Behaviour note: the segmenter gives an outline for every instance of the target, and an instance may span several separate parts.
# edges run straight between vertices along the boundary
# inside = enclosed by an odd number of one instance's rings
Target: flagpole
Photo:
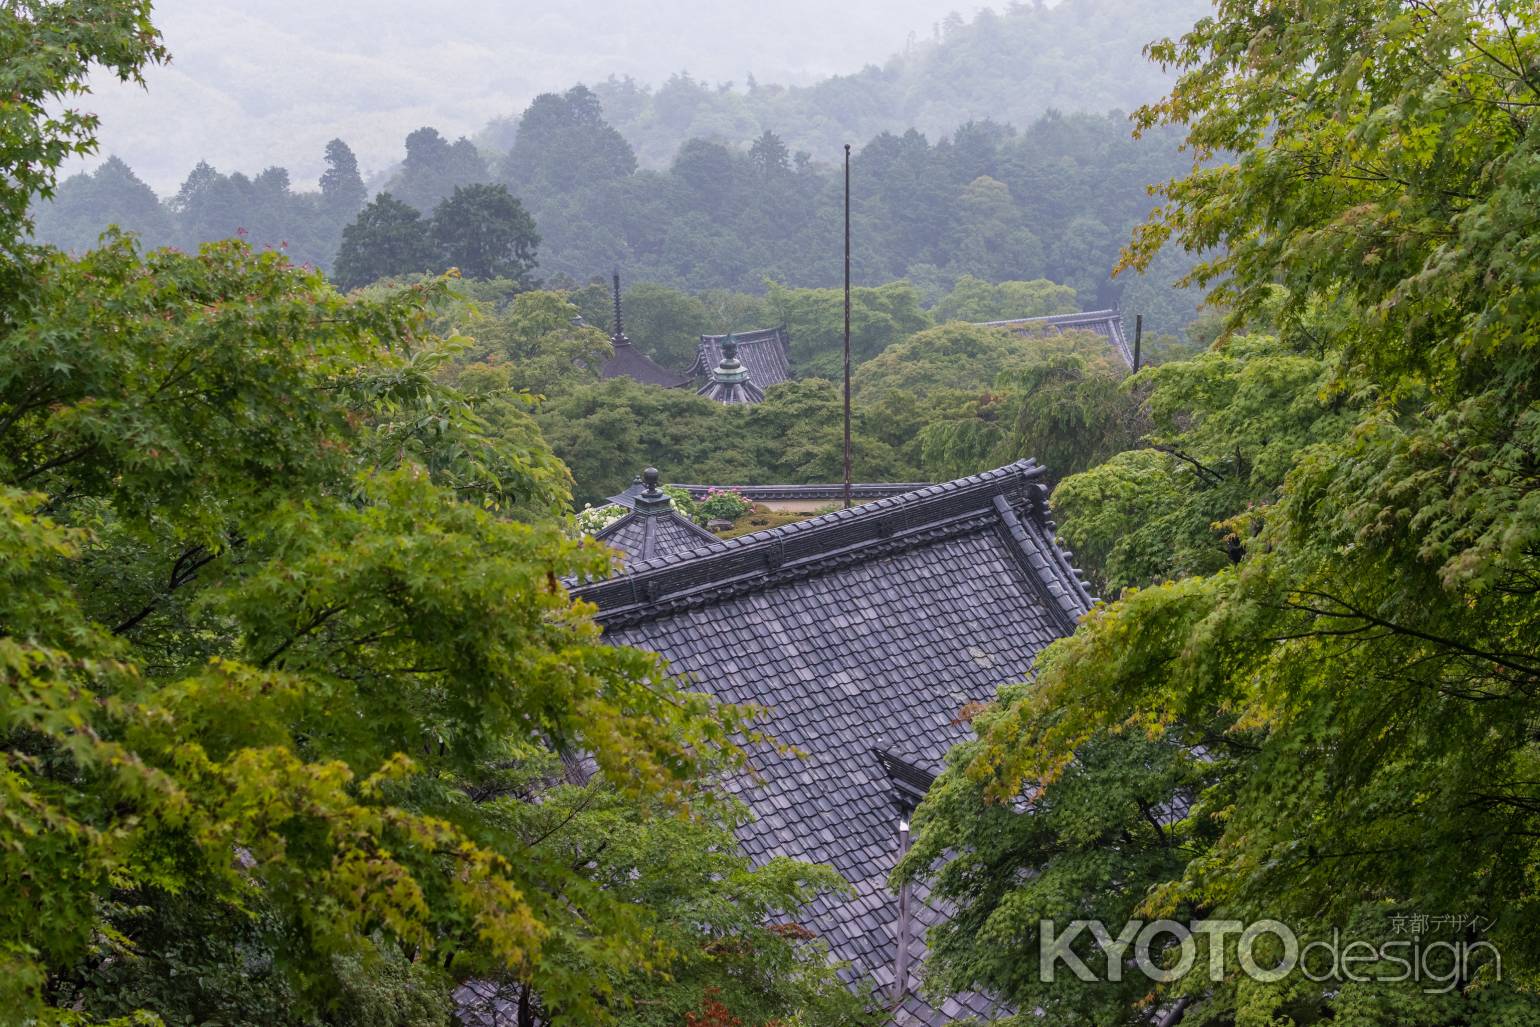
[[[850,176],[850,144],[844,146],[845,157],[844,180],[844,259],[843,394],[844,412],[843,463],[844,508],[849,509],[852,505],[851,395],[851,283]]]

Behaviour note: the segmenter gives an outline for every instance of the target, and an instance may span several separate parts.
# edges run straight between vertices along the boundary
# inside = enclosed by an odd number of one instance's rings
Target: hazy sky
[[[588,0],[580,4],[566,0],[456,0],[160,0],[154,16],[174,57],[170,65],[149,71],[147,91],[100,78],[83,105],[102,115],[101,155],[118,154],[162,194],[172,192],[200,158],[225,171],[257,172],[267,164],[285,165],[300,188],[318,176],[325,142],[340,135],[355,149],[366,176],[400,159],[405,133],[429,123],[451,137],[474,133],[493,117],[521,110],[535,94],[614,74],[656,84],[680,69],[711,82],[743,82],[749,73],[764,83],[799,84],[881,61],[915,39],[928,38],[937,22],[953,9],[968,15],[984,3],[951,0]]]

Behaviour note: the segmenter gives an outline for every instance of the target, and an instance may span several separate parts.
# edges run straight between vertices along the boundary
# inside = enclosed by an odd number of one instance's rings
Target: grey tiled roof
[[[623,339],[617,340],[612,339],[613,353],[601,367],[599,373],[601,378],[629,377],[640,382],[668,388],[679,388],[691,383],[688,377],[662,367],[653,361],[628,341]]]
[[[651,516],[635,512],[628,514],[596,533],[594,537],[626,555],[628,563],[638,560],[648,560],[720,546],[724,543],[720,538],[671,509],[667,514]]]
[[[764,749],[753,754],[760,775],[731,783],[758,818],[739,832],[745,851],[759,863],[780,855],[831,865],[856,888],[853,899],[824,899],[798,917],[860,974],[891,993],[896,942],[896,899],[886,887],[898,837],[893,782],[877,748],[923,775],[939,772],[945,752],[969,734],[958,713],[969,703],[992,698],[1000,685],[1026,678],[1036,652],[1070,631],[1092,598],[1052,536],[1041,467],[1027,462],[724,542],[717,550],[634,563],[625,574],[574,590],[595,604],[608,641],[659,652],[675,670],[724,701],[767,706],[769,734],[806,754],[804,759]],[[911,995],[897,1023],[933,1025],[990,1008],[983,997],[965,994],[934,1008]],[[911,945],[916,956],[923,953],[924,927],[942,914],[920,895]]]
[[[724,382],[712,377],[696,393],[714,401],[726,404],[749,405],[761,402],[764,397],[763,390],[750,378],[740,382]]]
[[[983,323],[988,326],[1027,330],[1051,328],[1061,332],[1067,330],[1082,330],[1094,332],[1106,338],[1122,361],[1131,368],[1133,364],[1133,353],[1127,338],[1121,313],[1114,309],[1078,313],[989,322]]]
[[[789,339],[784,325],[773,328],[737,333],[738,356],[749,372],[750,380],[763,390],[790,378]],[[705,377],[722,361],[721,345],[728,336],[722,335],[701,335],[696,360],[686,372],[692,376]]]

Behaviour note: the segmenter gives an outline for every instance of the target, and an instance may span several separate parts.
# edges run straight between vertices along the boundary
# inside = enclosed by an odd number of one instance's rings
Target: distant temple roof
[[[720,348],[721,356],[719,361],[711,370],[706,384],[697,390],[698,394],[725,404],[748,405],[762,402],[765,393],[752,379],[748,369],[739,358],[737,336],[730,333],[722,342]]]
[[[613,277],[614,299],[614,330],[611,338],[613,353],[599,369],[600,378],[606,379],[628,377],[643,383],[668,388],[680,388],[692,383],[690,378],[667,369],[654,362],[632,344],[623,332],[619,275],[617,270]]]
[[[738,355],[754,384],[763,390],[790,378],[789,339],[786,329],[784,325],[773,328],[737,333]],[[698,378],[707,376],[722,362],[722,344],[728,337],[724,335],[702,335],[698,346],[697,357],[686,373]]]
[[[632,511],[595,534],[595,538],[624,553],[629,561],[645,561],[722,545],[724,541],[677,512],[668,496],[657,488],[658,470],[648,467],[636,484],[638,488],[629,507]]]
[[[752,503],[808,501],[833,504],[843,501],[843,483],[793,485],[782,484],[764,485],[728,485],[674,484],[669,487],[684,489],[696,500],[703,499],[712,488],[727,488],[739,494]],[[928,487],[929,483],[853,483],[851,487],[852,500],[862,502],[907,493]],[[606,502],[630,509],[634,507],[636,496],[645,488],[638,477],[625,491],[609,498]]]
[[[892,995],[899,937],[921,956],[925,927],[945,914],[920,889],[908,924],[898,924],[898,900],[888,889],[901,817],[941,769],[946,751],[971,735],[960,712],[969,704],[994,698],[998,686],[1026,679],[1038,651],[1069,632],[1093,601],[1066,553],[1055,544],[1043,467],[1026,462],[723,542],[711,550],[635,562],[617,577],[576,587],[573,594],[594,604],[607,641],[658,652],[677,673],[730,703],[754,703],[767,707],[766,733],[794,751],[755,747],[756,774],[729,783],[757,816],[738,831],[742,847],[757,864],[780,855],[829,865],[853,884],[854,897],[825,897],[798,914],[799,922],[827,941],[835,957],[852,962],[852,973]],[[916,978],[908,978],[895,1024],[910,1027],[999,1012],[984,995],[962,994],[930,1003],[919,996]]]
[[[1134,361],[1131,347],[1127,338],[1121,313],[1114,309],[988,322],[982,324],[991,327],[1002,327],[1023,330],[1051,327],[1061,332],[1067,330],[1081,330],[1094,332],[1106,338],[1122,361],[1131,368]]]

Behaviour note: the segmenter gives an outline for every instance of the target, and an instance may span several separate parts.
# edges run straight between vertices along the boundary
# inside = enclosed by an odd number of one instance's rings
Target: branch
[[[215,559],[220,554],[208,551],[201,543],[184,550],[174,563],[165,588],[154,596],[144,607],[112,629],[112,634],[121,635],[135,627],[153,612],[162,600],[195,577],[199,569]]]
[[[1226,477],[1223,473],[1208,467],[1191,457],[1173,447],[1164,445],[1154,445],[1152,449],[1170,455],[1191,465],[1204,478],[1214,484],[1218,484]]]
[[[74,451],[62,454],[35,467],[15,478],[12,484],[19,485],[29,479],[74,461],[88,454],[94,447],[95,443],[88,443]]]
[[[334,616],[347,608],[345,604],[339,606],[323,608],[303,627],[280,645],[257,665],[264,670],[295,643],[319,627]]]
[[[1297,590],[1296,594],[1325,600],[1338,605],[1348,612],[1325,610],[1303,603],[1289,602],[1292,608],[1335,619],[1355,618],[1393,633],[1416,638],[1447,648],[1471,657],[1488,661],[1505,668],[1531,677],[1540,675],[1540,668],[1515,661],[1507,654],[1493,653],[1473,648],[1462,643],[1380,618],[1361,610],[1344,600],[1328,593],[1310,590]]]

